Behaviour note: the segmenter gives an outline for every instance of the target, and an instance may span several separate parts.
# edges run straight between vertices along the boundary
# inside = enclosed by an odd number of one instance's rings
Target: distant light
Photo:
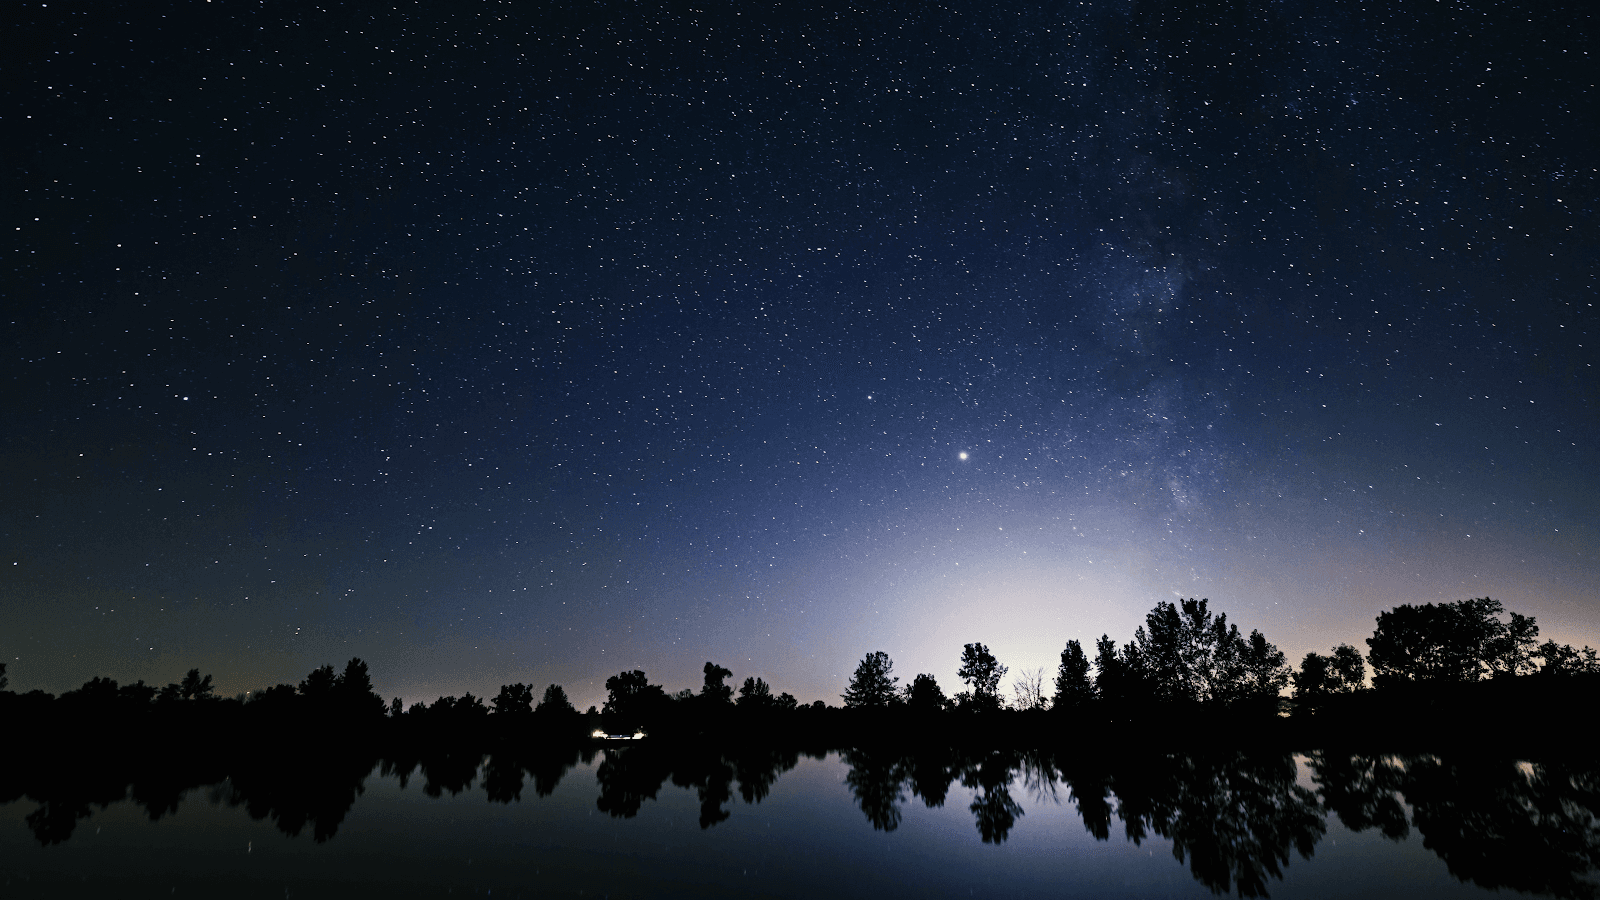
[[[969,455],[966,451],[961,451],[959,454],[959,459],[964,461],[968,459]]]

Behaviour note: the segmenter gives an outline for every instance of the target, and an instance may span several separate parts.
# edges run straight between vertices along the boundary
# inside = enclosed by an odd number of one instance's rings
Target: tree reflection
[[[931,745],[914,751],[879,744],[840,751],[845,784],[874,830],[896,832],[909,794],[930,809],[945,806],[952,790],[969,792],[966,804],[980,842],[1006,842],[1031,804],[1073,802],[1087,832],[1099,841],[1169,839],[1176,859],[1213,892],[1264,897],[1295,854],[1308,859],[1324,834],[1329,812],[1351,831],[1375,831],[1397,842],[1414,836],[1444,861],[1453,877],[1483,887],[1582,899],[1600,896],[1592,875],[1600,865],[1600,771],[1594,762],[1556,759],[1529,762],[1479,755],[1377,755],[1324,751],[1309,755],[1310,789],[1299,784],[1297,762],[1286,752],[1219,750],[1192,753],[1093,755],[1078,749],[1051,753]],[[27,798],[38,804],[25,813],[26,826],[44,846],[65,842],[97,810],[131,797],[152,820],[175,814],[187,793],[206,784],[211,802],[240,807],[292,837],[308,831],[318,843],[334,838],[378,759],[357,747],[308,755],[285,745],[227,758],[140,751],[121,758],[36,754],[0,771],[0,803]],[[799,752],[765,745],[637,744],[600,750],[567,743],[527,746],[507,742],[480,749],[411,744],[382,760],[382,772],[405,784],[419,772],[429,797],[462,794],[479,783],[491,803],[519,802],[551,794],[573,766],[604,753],[596,767],[597,809],[618,819],[636,816],[668,783],[697,792],[700,828],[708,829],[734,816],[735,796],[752,805],[768,799],[779,777],[797,765]]]
[[[907,785],[931,807],[942,805],[954,781],[975,792],[969,806],[981,842],[996,844],[1006,841],[1025,809],[1012,793],[1019,786],[1038,802],[1059,802],[1059,784],[1067,785],[1089,833],[1100,840],[1110,840],[1113,815],[1120,820],[1126,837],[1138,844],[1154,834],[1171,840],[1178,861],[1187,861],[1195,878],[1216,892],[1236,891],[1241,897],[1266,896],[1270,879],[1280,879],[1292,851],[1309,858],[1325,827],[1316,794],[1296,783],[1297,767],[1288,753],[1226,752],[1111,760],[1000,750],[899,753],[878,748],[856,748],[840,753],[849,768],[846,779],[860,809],[876,830],[892,831],[901,823],[901,805]]]
[[[297,837],[309,823],[315,842],[322,843],[332,839],[359,795],[363,793],[365,777],[375,768],[376,760],[372,757],[356,754],[345,756],[332,755],[291,760],[271,759],[237,769],[228,780],[213,790],[211,801],[244,807],[253,820],[271,819],[282,833]]]
[[[1346,828],[1356,832],[1376,828],[1393,841],[1404,839],[1410,831],[1406,813],[1399,799],[1401,769],[1385,763],[1382,757],[1322,752],[1311,753],[1309,760],[1322,804],[1326,810],[1335,814]]]
[[[1600,895],[1589,874],[1600,867],[1600,777],[1593,764],[1578,765],[1566,760],[1520,762],[1499,758],[1410,755],[1378,758],[1326,753],[1313,755],[1312,764],[1324,804],[1353,830],[1376,827],[1395,840],[1409,833],[1400,797],[1412,807],[1410,822],[1423,837],[1424,846],[1438,854],[1455,878],[1485,887],[1584,899]]]
[[[1005,841],[1017,818],[1023,815],[1022,807],[1012,797],[1009,789],[1015,773],[1021,768],[1021,759],[1014,753],[998,751],[977,756],[969,761],[960,774],[963,786],[980,791],[968,807],[974,816],[982,842],[997,844]]]
[[[740,795],[748,805],[763,801],[780,774],[796,766],[799,753],[759,747],[708,748],[700,746],[660,747],[640,746],[606,749],[596,772],[600,793],[596,808],[620,819],[637,816],[645,800],[653,800],[669,779],[678,787],[696,789],[700,802],[699,826],[705,830],[729,818],[734,783],[738,782]]]
[[[1219,894],[1233,889],[1242,897],[1268,896],[1268,878],[1281,880],[1291,849],[1308,859],[1326,828],[1315,793],[1296,784],[1297,767],[1289,753],[1224,752],[1168,756],[1143,764],[1114,769],[1110,782],[1127,838],[1139,844],[1150,832],[1172,840],[1174,856],[1181,862],[1187,859],[1193,877]]]
[[[900,754],[879,748],[857,748],[840,752],[841,759],[849,766],[845,781],[854,794],[857,804],[875,830],[891,832],[898,828],[901,818],[899,804],[903,799],[901,788],[906,775]]]
[[[578,747],[570,746],[557,746],[548,748],[541,748],[533,752],[524,763],[534,780],[535,793],[540,797],[550,796],[566,773],[579,763],[581,753]]]
[[[492,802],[508,803],[522,800],[522,789],[526,782],[525,775],[533,775],[533,791],[543,799],[555,792],[555,788],[573,765],[578,765],[579,749],[577,745],[554,745],[535,748],[511,748],[500,746],[490,753],[490,759],[483,767],[483,789]]]

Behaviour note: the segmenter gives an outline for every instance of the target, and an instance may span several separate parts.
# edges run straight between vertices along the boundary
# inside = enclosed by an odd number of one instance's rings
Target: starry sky
[[[0,104],[5,266],[0,267],[0,649],[14,689],[63,691],[97,675],[164,684],[199,666],[229,695],[363,657],[381,693],[418,701],[515,682],[562,683],[580,707],[603,701],[606,676],[639,667],[670,690],[699,686],[706,659],[809,700],[836,702],[862,655],[885,649],[903,681],[927,671],[954,692],[962,643],[981,640],[1013,671],[1053,667],[1067,639],[1128,638],[1156,601],[1198,596],[1298,658],[1370,636],[1376,614],[1395,605],[1490,596],[1537,619],[1545,638],[1600,646],[1600,379],[1596,372],[1597,188],[1595,18],[1585,4],[1108,2],[931,4],[668,3],[8,3]]]

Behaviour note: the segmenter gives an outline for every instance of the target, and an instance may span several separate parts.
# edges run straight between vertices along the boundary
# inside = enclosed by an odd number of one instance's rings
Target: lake
[[[1499,888],[1552,896],[1594,896],[1600,855],[1600,766],[1559,761],[1226,751],[1077,756],[1023,752],[669,751],[642,745],[506,756],[463,754],[404,760],[283,763],[194,787],[168,780],[107,779],[82,790],[37,788],[0,806],[0,894],[8,898],[91,896],[343,897],[355,892],[390,896],[597,897],[1211,897],[1446,897],[1483,895]]]

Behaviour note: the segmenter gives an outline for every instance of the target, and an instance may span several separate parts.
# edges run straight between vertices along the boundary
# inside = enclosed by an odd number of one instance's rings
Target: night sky
[[[0,287],[0,650],[14,690],[70,690],[94,675],[164,684],[199,666],[230,696],[361,656],[382,694],[417,701],[516,682],[563,683],[580,708],[603,701],[606,676],[639,667],[670,690],[699,686],[705,660],[834,705],[863,654],[887,650],[902,681],[928,671],[953,693],[962,643],[982,640],[1011,671],[1054,666],[1067,639],[1128,638],[1156,601],[1198,596],[1298,658],[1371,635],[1375,615],[1396,605],[1489,596],[1538,619],[1543,638],[1600,646],[1600,374],[1596,370],[1598,37],[1589,4],[1095,2],[1051,4],[569,4],[11,3],[0,12],[4,255]]]

